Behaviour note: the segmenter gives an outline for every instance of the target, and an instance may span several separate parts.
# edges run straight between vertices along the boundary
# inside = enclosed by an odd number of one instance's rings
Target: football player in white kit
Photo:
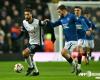
[[[35,52],[39,52],[41,50],[40,41],[40,35],[41,37],[40,32],[40,26],[45,25],[44,22],[37,19],[33,18],[32,14],[32,10],[29,8],[25,8],[24,13],[25,20],[23,20],[23,26],[24,30],[22,29],[23,32],[26,31],[28,32],[29,38],[29,44],[27,48],[23,50],[22,54],[28,64],[28,69],[26,75],[26,76],[29,75],[33,75],[34,76],[39,75],[39,72],[36,65],[35,61],[33,59]]]

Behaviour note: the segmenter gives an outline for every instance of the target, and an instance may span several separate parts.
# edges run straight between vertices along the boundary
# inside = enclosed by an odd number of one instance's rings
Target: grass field
[[[0,80],[96,80],[95,77],[83,77],[77,76],[73,73],[71,73],[71,68],[69,64],[65,62],[39,62],[37,63],[38,69],[39,67],[40,75],[38,76],[25,76],[26,67],[25,66],[27,66],[27,64],[25,62],[21,61],[12,61],[4,62],[6,61],[1,61],[0,64]],[[82,64],[82,66],[83,70],[81,71],[86,72],[86,71],[99,72],[100,74],[100,62],[95,62],[91,61],[89,65]],[[22,73],[17,73],[13,71],[14,64],[15,64],[18,63],[22,63],[24,65],[25,68],[23,72],[22,70]],[[99,78],[98,80],[100,80]]]

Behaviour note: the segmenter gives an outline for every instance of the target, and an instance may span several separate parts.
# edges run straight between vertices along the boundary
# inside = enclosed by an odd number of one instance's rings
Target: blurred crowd
[[[20,51],[20,44],[19,40],[17,40],[18,35],[20,34],[20,30],[19,29],[22,23],[23,17],[23,11],[26,6],[31,7],[35,18],[41,19],[41,20],[46,18],[50,18],[50,16],[47,4],[45,4],[51,0],[42,0],[44,1],[40,0],[0,0],[0,53],[5,52],[9,53],[18,52]]]
[[[47,4],[49,2],[53,2],[55,3],[59,1],[60,0],[0,0],[0,53],[5,52],[5,53],[8,52],[6,53],[10,52],[8,53],[19,52],[20,50],[20,44],[21,46],[20,42],[21,43],[18,39],[17,41],[17,38],[20,33],[20,29],[19,29],[21,25],[23,18],[23,11],[25,6],[26,8],[26,5],[32,8],[32,10],[34,17],[42,20],[46,18],[49,18],[50,20],[50,15],[49,10]],[[90,14],[92,17],[92,19],[95,23],[96,21],[97,27],[99,26],[100,28],[100,23],[99,25],[100,19],[100,8],[86,8],[89,9],[91,11],[92,15]],[[96,36],[96,37],[98,40],[100,36]],[[66,1],[73,1],[71,0],[63,0]],[[90,0],[89,0],[87,1],[92,1]]]

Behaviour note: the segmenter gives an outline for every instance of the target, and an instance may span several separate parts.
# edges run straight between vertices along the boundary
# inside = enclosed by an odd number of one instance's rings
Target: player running
[[[78,74],[81,70],[81,65],[82,55],[86,55],[85,48],[86,50],[86,35],[89,36],[90,36],[91,33],[87,24],[86,23],[86,18],[80,14],[82,14],[82,8],[80,6],[76,6],[74,9],[74,12],[76,16],[77,20],[76,24],[78,37],[78,51],[79,49],[78,54],[78,63],[77,72]]]

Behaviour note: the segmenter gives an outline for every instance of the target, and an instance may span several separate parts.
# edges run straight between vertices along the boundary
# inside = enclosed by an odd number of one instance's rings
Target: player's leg
[[[69,42],[65,42],[65,46],[62,51],[61,53],[64,58],[72,65],[74,70],[75,70],[76,64],[74,60],[73,60],[71,56],[71,52],[75,49],[76,45],[75,44],[77,43],[72,44],[74,43]],[[73,70],[72,72],[74,72]]]
[[[90,51],[88,55],[90,55],[88,57],[90,61],[91,59],[91,54],[94,48],[94,40],[89,40],[90,47]]]
[[[23,53],[23,58],[24,56],[26,63],[27,61],[28,66],[28,70],[27,71],[26,76],[30,74],[33,70],[34,69],[32,61],[30,55],[30,49],[29,48],[25,48],[27,49],[23,50],[22,55]]]
[[[75,62],[70,55],[71,54],[67,51],[69,50],[63,49],[61,53],[64,58],[69,62],[69,65],[70,63],[73,69],[71,72],[72,73],[74,73],[76,68],[76,63]]]
[[[71,57],[68,50],[67,49],[63,49],[61,53],[64,58],[71,64],[72,64],[73,59]]]
[[[94,40],[86,40],[86,51],[85,60],[86,58],[85,63],[88,64],[89,64],[89,60],[91,60],[91,54],[94,48]]]
[[[78,42],[78,54],[77,58],[78,62],[76,73],[77,76],[81,71],[81,67],[82,57],[83,52],[84,54],[85,41],[83,39],[79,39]]]
[[[39,45],[31,45],[30,48],[31,52],[31,56],[30,54],[32,62],[34,69],[34,70],[32,74],[32,76],[35,76],[39,75],[39,71],[37,67],[36,62],[34,60],[34,56],[35,52],[39,52],[43,49],[40,48],[43,48]]]
[[[84,51],[83,57],[84,56],[83,62],[86,64],[89,64],[89,60],[88,55],[89,57],[90,49],[89,40],[85,40],[85,44]]]
[[[78,50],[77,63],[78,63],[77,66],[76,71],[76,75],[77,75],[81,72],[81,68],[82,58],[83,50],[82,46],[78,46]]]
[[[34,71],[33,71],[32,75],[35,76],[39,75],[39,71],[37,67],[36,62],[34,60],[34,56],[35,55],[31,54],[31,59],[34,67]]]

